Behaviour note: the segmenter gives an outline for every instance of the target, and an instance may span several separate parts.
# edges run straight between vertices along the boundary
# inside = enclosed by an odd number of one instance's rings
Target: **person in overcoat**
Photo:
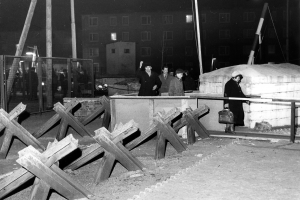
[[[145,67],[145,71],[143,71],[141,70],[143,63],[141,60],[139,69],[137,73],[137,76],[141,85],[139,91],[138,96],[157,96],[158,94],[158,90],[161,86],[162,83],[161,82],[158,76],[152,69],[151,65],[146,65]]]
[[[177,69],[176,72],[175,78],[172,79],[170,83],[169,90],[169,96],[184,96],[184,92],[182,79],[184,71],[181,69]]]
[[[161,93],[168,93],[170,82],[174,77],[174,76],[169,75],[168,70],[168,66],[164,66],[162,70],[162,74],[159,75],[160,81],[161,79],[162,84],[159,90],[159,94],[161,95]]]
[[[227,109],[227,108],[233,113],[234,117],[234,124],[226,124],[225,132],[235,134],[235,126],[244,126],[244,116],[243,103],[248,103],[249,105],[249,101],[235,100],[224,100],[224,108]],[[243,77],[240,71],[234,71],[232,74],[232,78],[225,84],[224,93],[224,97],[233,97],[246,98],[239,84],[240,84],[241,81]]]

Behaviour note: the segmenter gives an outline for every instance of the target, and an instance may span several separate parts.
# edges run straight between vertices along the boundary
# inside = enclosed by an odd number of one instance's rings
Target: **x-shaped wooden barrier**
[[[63,196],[68,199],[83,199],[92,198],[93,194],[87,190],[82,186],[74,180],[72,179],[56,165],[59,160],[67,155],[73,151],[78,147],[78,141],[74,139],[72,135],[68,136],[59,142],[55,141],[51,144],[47,146],[49,147],[42,153],[41,153],[31,146],[24,149],[19,152],[19,158],[17,161],[23,168],[16,170],[10,175],[0,180],[0,200],[14,190],[21,186],[31,179],[35,177],[35,179],[30,199],[41,200],[46,200],[48,196],[50,189],[52,188]]]
[[[99,100],[101,104],[101,106],[97,107],[92,113],[84,118],[81,122],[83,125],[87,125],[89,123],[98,116],[103,113],[103,119],[101,127],[106,127],[104,128],[108,129],[110,124],[111,118],[110,107],[110,103],[109,99],[105,96],[103,96],[99,98]]]
[[[145,133],[141,134],[142,135],[127,145],[126,147],[131,150],[140,144],[156,132],[158,132],[158,137],[155,154],[155,159],[160,159],[165,157],[165,153],[166,141],[167,139],[170,143],[176,150],[179,153],[183,151],[187,148],[186,146],[173,129],[170,124],[171,124],[172,120],[181,114],[181,113],[178,108],[174,108],[167,113],[163,112],[165,111],[156,113],[156,114],[153,119],[154,119],[153,123],[150,126],[146,131]]]
[[[187,108],[186,110],[182,112],[183,114],[182,118],[181,118],[175,122],[174,121],[173,128],[176,132],[182,127],[187,125],[188,132],[187,137],[188,144],[192,144],[195,143],[195,132],[203,139],[209,137],[209,133],[199,120],[198,118],[200,117],[209,111],[209,108],[205,105],[199,105],[197,109],[193,110],[191,108]]]
[[[103,127],[95,131],[96,135],[94,138],[97,142],[97,143],[82,151],[82,156],[72,163],[67,167],[73,170],[78,168],[96,157],[102,153],[104,153],[103,157],[95,178],[95,183],[97,184],[102,181],[106,180],[110,175],[114,165],[115,161],[117,161],[130,171],[136,170],[144,168],[143,164],[137,159],[123,146],[122,141],[127,137],[137,131],[137,124],[132,120],[125,124],[126,125],[121,124],[117,125],[111,134],[107,129]]]
[[[24,111],[26,107],[24,104],[21,103],[13,109],[9,114],[5,111],[2,109],[0,109],[0,131],[2,131],[5,127],[5,131],[3,141],[1,146],[0,155],[0,159],[5,159],[8,153],[10,146],[12,142],[13,136],[17,137],[20,140],[27,145],[31,145],[38,149],[42,151],[46,148],[34,137],[23,127],[14,119],[17,117]]]

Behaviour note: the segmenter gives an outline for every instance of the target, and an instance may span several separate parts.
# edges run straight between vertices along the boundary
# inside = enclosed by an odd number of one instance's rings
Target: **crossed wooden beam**
[[[101,106],[100,106],[89,115],[80,122],[79,120],[78,120],[70,113],[80,102],[75,99],[74,99],[70,102],[65,107],[60,103],[59,102],[54,105],[54,109],[57,113],[51,118],[38,130],[34,133],[33,134],[34,137],[38,138],[42,136],[44,134],[51,128],[59,121],[60,121],[60,125],[58,133],[56,137],[59,141],[60,140],[66,136],[67,132],[68,126],[72,126],[72,128],[76,130],[78,134],[80,134],[82,137],[84,133],[85,134],[91,136],[92,138],[94,134],[89,132],[90,131],[85,130],[84,126],[91,122],[93,120],[98,116],[103,113],[104,113],[103,121],[101,126],[108,128],[110,124],[110,120],[111,116],[110,111],[110,107],[109,100],[105,97],[101,97],[100,100]]]
[[[199,105],[197,109],[193,110],[191,108],[187,108],[186,110],[182,112],[182,117],[173,124],[173,129],[177,132],[181,127],[186,126],[188,131],[187,134],[187,138],[188,144],[192,144],[196,142],[195,136],[195,132],[203,139],[209,137],[209,133],[199,120],[200,117],[208,112],[209,110],[208,106],[204,105]]]
[[[41,153],[31,146],[19,151],[19,159],[16,161],[23,167],[12,172],[11,174],[0,180],[0,199],[8,195],[8,194],[21,186],[31,179],[35,177],[33,188],[31,191],[31,195],[30,199],[41,200],[46,200],[50,190],[52,188],[63,196],[68,199],[88,199],[93,197],[93,194],[86,189],[74,180],[72,179],[63,171],[57,166],[58,161],[73,151],[78,147],[78,140],[75,140],[72,135],[70,135],[59,142],[55,141],[48,145],[47,149],[42,153]]]
[[[129,136],[134,133],[138,130],[137,124],[132,120],[125,124],[120,124],[115,127],[114,131],[110,133],[107,129],[103,127],[95,131],[96,134],[94,138],[97,142],[97,143],[82,151],[82,156],[66,167],[73,170],[78,168],[103,153],[104,153],[98,170],[96,174],[94,182],[97,184],[109,178],[110,175],[113,169],[114,164],[117,160],[122,165],[129,171],[141,170],[145,167],[141,162],[132,155],[130,151],[123,146],[122,141]]]
[[[17,137],[19,139],[28,146],[31,145],[41,151],[45,150],[45,147],[34,137],[23,127],[15,120],[26,108],[25,104],[20,103],[8,114],[5,110],[1,109],[0,110],[0,131],[2,131],[5,127],[5,131],[3,141],[1,146],[0,155],[0,159],[5,159],[11,146],[13,137]]]

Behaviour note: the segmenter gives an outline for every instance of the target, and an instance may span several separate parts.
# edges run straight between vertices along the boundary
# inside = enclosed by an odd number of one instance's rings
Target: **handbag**
[[[234,116],[232,112],[228,109],[224,109],[218,112],[219,116],[219,123],[229,124],[233,124],[234,122]]]

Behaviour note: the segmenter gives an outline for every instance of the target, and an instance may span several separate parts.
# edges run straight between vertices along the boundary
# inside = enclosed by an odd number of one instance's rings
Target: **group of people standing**
[[[170,74],[166,65],[162,70],[162,74],[158,75],[152,71],[151,65],[145,65],[145,71],[142,71],[143,62],[141,61],[138,73],[138,77],[141,85],[138,95],[141,96],[154,96],[161,95],[164,93],[168,93],[169,96],[184,96],[184,91],[189,90],[194,90],[196,89],[194,80],[187,74],[181,69],[177,69],[175,73],[175,77]],[[251,103],[248,101],[240,101],[234,100],[230,101],[229,99],[224,101],[224,108],[229,110],[233,113],[234,117],[234,124],[226,124],[225,132],[235,134],[235,126],[244,126],[244,116],[243,103]],[[240,86],[240,83],[243,77],[241,72],[237,71],[234,71],[231,76],[231,79],[225,84],[224,93],[224,97],[233,97],[244,98],[246,97],[243,92]]]
[[[187,71],[186,73],[181,69],[177,69],[174,76],[170,74],[167,66],[164,66],[162,70],[162,74],[158,75],[152,71],[152,67],[148,64],[144,65],[145,71],[142,71],[143,61],[141,61],[140,64],[138,74],[139,81],[141,85],[138,95],[141,96],[154,96],[161,95],[166,92],[170,96],[184,96],[184,91],[189,90],[196,90],[195,82],[192,78],[188,76]]]

